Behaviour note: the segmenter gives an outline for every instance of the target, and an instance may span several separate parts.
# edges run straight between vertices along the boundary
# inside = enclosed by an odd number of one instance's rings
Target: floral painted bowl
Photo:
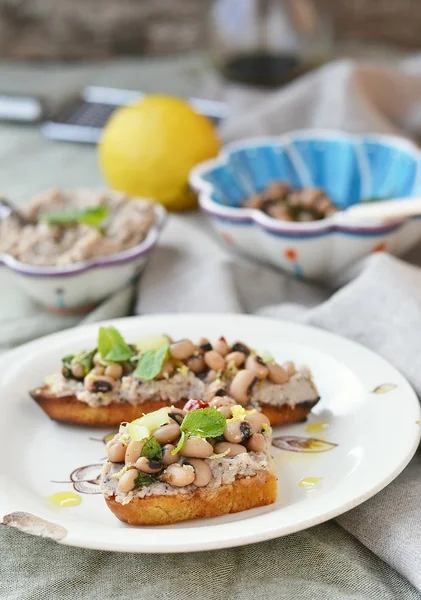
[[[7,268],[18,286],[32,298],[52,311],[62,314],[84,313],[91,309],[102,300],[122,288],[128,283],[133,280],[144,267],[166,221],[166,212],[162,205],[154,204],[155,222],[148,232],[144,240],[136,246],[115,254],[87,260],[64,266],[36,266],[24,263],[7,254],[0,254],[0,264]]]
[[[322,280],[330,279],[338,274],[346,267],[372,252],[384,250],[400,256],[421,239],[421,226],[418,218],[387,224],[376,221],[367,223],[353,222],[340,211],[328,218],[311,222],[288,222],[276,220],[259,210],[240,207],[242,203],[249,195],[261,191],[272,181],[286,180],[296,188],[317,186],[323,188],[338,207],[343,209],[365,200],[421,196],[421,153],[412,142],[393,136],[370,135],[358,136],[332,131],[308,130],[275,137],[250,139],[228,145],[216,159],[199,164],[191,171],[190,184],[198,192],[201,209],[210,216],[213,225],[226,244],[249,256],[272,264],[299,277]]]

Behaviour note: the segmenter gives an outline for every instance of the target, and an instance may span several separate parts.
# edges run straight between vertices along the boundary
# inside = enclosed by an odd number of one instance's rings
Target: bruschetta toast
[[[132,525],[164,525],[192,519],[224,515],[270,504],[276,501],[277,484],[270,454],[271,430],[267,417],[253,409],[247,410],[238,404],[224,405],[224,412],[216,408],[199,408],[198,402],[187,403],[185,411],[172,407],[158,410],[130,423],[122,423],[118,434],[107,444],[108,459],[103,469],[100,485],[107,505],[117,518]]]
[[[210,402],[214,397],[229,396],[238,404],[255,408],[268,416],[273,426],[303,420],[320,399],[308,367],[297,369],[292,362],[277,364],[271,356],[260,355],[241,342],[229,343],[222,337],[212,344],[203,337],[197,344],[188,339],[173,341],[167,336],[143,339],[135,345],[129,345],[114,327],[100,327],[96,348],[62,357],[62,370],[46,377],[45,384],[31,391],[30,395],[53,420],[83,425],[107,427],[130,421],[164,406],[182,407],[190,397]]]

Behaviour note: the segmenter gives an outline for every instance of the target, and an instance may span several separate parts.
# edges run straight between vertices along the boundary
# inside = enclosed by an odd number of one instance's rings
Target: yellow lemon
[[[106,125],[99,144],[99,163],[108,185],[114,189],[125,192],[131,195],[148,197],[160,202],[170,210],[185,210],[195,206],[196,198],[188,184],[188,175],[193,166],[202,161],[216,156],[221,146],[214,127],[209,119],[194,112],[187,102],[174,97],[161,95],[149,95],[132,105],[123,107],[115,111]]]

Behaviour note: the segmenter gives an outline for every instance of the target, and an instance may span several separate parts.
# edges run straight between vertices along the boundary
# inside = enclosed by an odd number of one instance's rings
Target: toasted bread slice
[[[93,407],[84,402],[79,400],[74,396],[58,396],[51,393],[48,386],[43,386],[30,392],[31,396],[50,418],[57,421],[92,427],[108,427],[117,426],[122,422],[129,422],[147,413],[155,411],[162,407],[171,405],[170,401],[158,400],[154,400],[137,404],[121,403],[113,402],[105,406]],[[182,408],[188,399],[187,398],[173,405]]]
[[[62,422],[93,427],[106,427],[117,426],[122,422],[129,422],[145,414],[157,410],[162,407],[171,405],[169,401],[157,399],[137,404],[121,403],[111,403],[106,406],[93,407],[84,402],[80,401],[74,396],[58,396],[51,393],[47,385],[30,391],[31,396],[51,419]],[[261,405],[262,412],[268,417],[273,427],[286,424],[305,420],[312,408],[317,404],[318,400],[314,401],[301,402],[293,406],[286,404],[279,406],[265,404]],[[177,407],[182,408],[189,398],[186,398],[172,405]]]
[[[116,501],[114,496],[105,497],[105,501],[110,509],[118,519],[131,525],[166,525],[193,519],[219,516],[239,512],[253,508],[271,504],[276,501],[277,489],[276,475],[272,471],[264,470],[251,477],[238,478],[231,484],[221,486],[211,491],[201,488],[187,494],[152,496],[141,498],[134,498],[128,503],[124,505]]]

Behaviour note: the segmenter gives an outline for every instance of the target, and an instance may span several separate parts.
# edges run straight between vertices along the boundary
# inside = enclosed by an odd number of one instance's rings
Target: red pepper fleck
[[[209,407],[209,403],[206,402],[199,399],[190,399],[184,406],[184,410],[188,412],[198,409],[207,408]]]

